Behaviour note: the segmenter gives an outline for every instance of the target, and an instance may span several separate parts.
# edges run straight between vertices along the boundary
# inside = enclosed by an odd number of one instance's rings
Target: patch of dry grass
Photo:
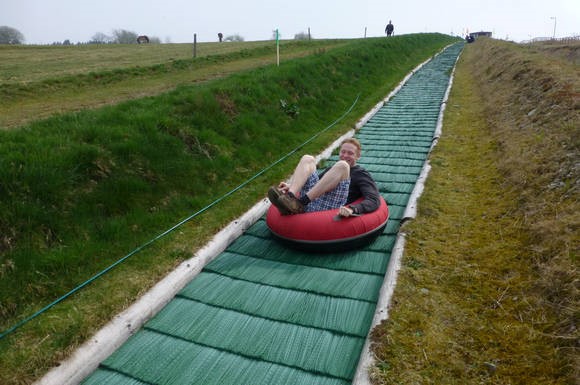
[[[505,184],[518,194],[517,211],[522,218],[529,237],[525,247],[538,274],[534,288],[542,306],[555,314],[557,322],[546,325],[542,331],[553,339],[553,343],[568,360],[568,364],[578,379],[580,372],[578,324],[579,302],[577,267],[577,259],[580,242],[580,212],[578,204],[580,181],[580,71],[578,66],[552,55],[530,54],[518,46],[490,41],[483,41],[480,48],[482,54],[491,57],[489,61],[478,61],[474,58],[470,63],[477,72],[485,73],[478,84],[482,94],[493,94],[494,102],[486,100],[485,108],[494,137],[500,146],[501,156],[498,166],[505,178]],[[503,55],[505,62],[498,62],[495,54]],[[505,69],[500,73],[496,72],[501,63]],[[573,46],[569,52],[577,50]]]
[[[580,64],[580,40],[569,40],[564,42],[556,41],[549,41],[537,42],[532,44],[527,47],[532,50],[541,52],[545,54],[551,55],[557,58],[566,60],[573,64],[578,65]]]
[[[564,62],[554,68],[554,59],[529,53],[520,47],[504,46],[500,42],[483,40],[467,47],[460,61],[445,120],[442,137],[431,158],[433,168],[423,195],[417,220],[406,226],[408,242],[389,320],[374,330],[375,350],[378,362],[372,376],[376,384],[572,384],[577,377],[577,340],[578,282],[576,273],[578,238],[578,138],[578,98],[565,90],[578,89],[570,80],[577,79]]]

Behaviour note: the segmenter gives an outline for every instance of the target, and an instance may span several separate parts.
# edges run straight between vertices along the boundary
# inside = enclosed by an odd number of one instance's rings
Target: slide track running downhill
[[[371,327],[393,249],[408,205],[435,139],[452,71],[464,44],[459,42],[449,47],[419,68],[405,83],[354,135],[363,145],[363,155],[359,163],[371,172],[389,206],[391,216],[383,233],[364,249],[335,254],[311,254],[285,248],[273,239],[262,217],[212,261],[156,315],[103,362],[82,383],[86,385],[105,384],[142,385],[146,384],[263,385],[294,385],[299,384],[344,385],[352,383]]]

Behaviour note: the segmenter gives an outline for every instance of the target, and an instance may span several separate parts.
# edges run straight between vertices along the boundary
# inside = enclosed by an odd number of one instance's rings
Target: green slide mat
[[[363,249],[340,253],[318,255],[287,249],[272,239],[263,217],[210,263],[156,315],[84,380],[84,385],[121,384],[288,385],[312,384],[323,385],[344,385],[352,382],[374,315],[379,294],[404,212],[432,145],[441,109],[452,71],[463,44],[459,43],[449,47],[415,72],[403,86],[356,134],[363,147],[363,156],[358,163],[371,172],[390,208],[390,217],[387,227],[377,239]]]

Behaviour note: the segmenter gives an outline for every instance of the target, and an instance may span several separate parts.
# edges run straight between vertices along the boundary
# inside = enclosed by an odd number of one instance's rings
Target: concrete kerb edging
[[[371,349],[371,338],[370,334],[375,327],[388,318],[388,311],[394,291],[403,256],[406,237],[406,232],[400,231],[397,237],[391,256],[380,292],[374,317],[362,351],[352,385],[371,385],[369,371],[375,363],[375,359]],[[411,195],[403,216],[402,222],[416,217],[418,200],[424,190],[424,185],[430,171],[431,167],[428,159],[426,159]],[[442,102],[432,145],[430,151],[434,148],[442,132],[443,116],[452,85],[455,72],[455,67],[459,58],[459,54],[451,73],[449,83]],[[432,58],[421,64],[406,77],[395,90],[398,91],[414,73],[432,59]],[[447,49],[450,45],[440,51],[435,57]],[[390,97],[396,93],[394,90],[389,96]]]

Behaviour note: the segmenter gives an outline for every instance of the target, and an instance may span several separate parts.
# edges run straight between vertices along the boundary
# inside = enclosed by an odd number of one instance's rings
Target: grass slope
[[[455,82],[447,108],[442,137],[431,158],[433,168],[420,202],[418,219],[405,227],[408,242],[389,320],[373,331],[378,362],[373,374],[376,384],[573,384],[578,378],[577,330],[578,300],[577,254],[579,242],[578,171],[579,148],[578,99],[572,90],[579,89],[577,67],[539,50],[493,40],[482,39],[467,47],[458,65]]]
[[[181,86],[170,92],[99,109],[57,116],[16,129],[0,132],[0,220],[1,328],[5,329],[90,277],[122,256],[241,183],[309,138],[345,112],[359,94],[359,102],[344,121],[301,150],[305,152],[317,152],[351,126],[418,64],[454,40],[444,35],[426,34],[353,41],[345,47],[318,52],[309,57],[234,75],[227,78],[196,86]],[[66,356],[116,313],[123,309],[173,267],[186,258],[219,228],[261,199],[268,185],[288,174],[296,160],[290,159],[250,186],[126,262],[79,293],[0,341],[0,382],[8,384],[30,382]]]

